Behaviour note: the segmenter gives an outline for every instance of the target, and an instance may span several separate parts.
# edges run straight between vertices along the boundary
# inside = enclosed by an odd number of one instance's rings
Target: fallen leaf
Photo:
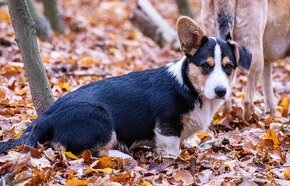
[[[119,169],[122,168],[123,164],[122,160],[118,158],[108,157],[102,157],[102,159],[101,157],[97,163],[96,168],[100,169],[107,168]]]
[[[125,185],[125,184],[129,184],[131,185],[133,180],[132,179],[131,175],[129,171],[124,172],[126,173],[115,174],[117,175],[112,175],[112,181],[121,183]]]
[[[76,160],[79,159],[78,157],[69,151],[70,152],[64,152],[64,153],[68,158]]]
[[[194,183],[194,181],[193,177],[189,171],[185,170],[176,169],[173,175],[173,176],[176,181],[181,181],[187,185],[190,185]]]
[[[278,104],[279,105],[281,106],[283,110],[282,111],[281,115],[283,116],[281,117],[288,117],[288,113],[289,103],[290,102],[289,99],[290,99],[288,95],[287,94],[283,94],[282,96],[281,94],[281,98]]]
[[[284,175],[287,180],[290,180],[290,168],[286,168],[284,172]]]
[[[268,129],[266,133],[264,138],[267,139],[273,140],[274,146],[274,147],[278,148],[280,144],[280,141],[275,131],[271,129]]]
[[[196,135],[202,140],[205,138],[211,136],[205,131],[201,132]]]
[[[76,179],[71,179],[66,182],[64,186],[86,186],[88,184],[87,180],[83,180],[75,178]]]
[[[113,172],[113,169],[111,168],[105,168],[103,169],[97,169],[97,171],[105,173],[105,174],[109,174]]]
[[[88,164],[90,164],[92,161],[91,157],[92,159],[92,152],[90,150],[86,150],[82,152],[82,158],[83,158],[85,163]]]

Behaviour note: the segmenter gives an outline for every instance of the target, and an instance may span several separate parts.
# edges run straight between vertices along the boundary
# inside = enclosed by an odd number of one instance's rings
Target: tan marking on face
[[[188,66],[189,70],[188,74],[189,78],[190,81],[193,86],[199,93],[203,93],[205,86],[206,80],[207,82],[208,75],[203,74],[201,68],[191,63]]]
[[[224,57],[222,60],[222,66],[227,66],[225,65],[230,64],[231,61],[230,60],[228,57]]]
[[[213,67],[215,65],[214,58],[212,57],[208,57],[210,58],[206,58],[208,59],[206,60],[209,65],[209,66]]]
[[[232,71],[232,72],[228,77],[230,84],[230,86],[235,78],[235,76],[236,72],[234,68]],[[227,56],[223,58],[222,62],[222,66],[224,66],[225,68],[226,65],[231,63],[230,58],[229,60],[229,56],[228,58]]]

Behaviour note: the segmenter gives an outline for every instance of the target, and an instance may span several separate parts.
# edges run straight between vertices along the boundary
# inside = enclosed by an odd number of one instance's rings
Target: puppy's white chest
[[[200,104],[196,104],[194,110],[190,111],[190,112],[183,115],[182,116],[183,127],[184,126],[181,136],[181,139],[185,139],[189,137],[193,134],[202,130],[205,130],[210,124],[212,120],[212,118],[214,114],[223,103],[225,101],[221,100],[213,100],[203,99],[202,102],[202,107]]]

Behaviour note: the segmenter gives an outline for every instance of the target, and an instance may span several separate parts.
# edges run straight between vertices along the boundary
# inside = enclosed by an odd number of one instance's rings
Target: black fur
[[[239,48],[239,56],[240,54],[239,62],[238,62],[242,68],[247,69],[245,70],[249,70],[251,65],[252,59],[252,55],[250,51],[244,47],[242,46],[237,47]]]

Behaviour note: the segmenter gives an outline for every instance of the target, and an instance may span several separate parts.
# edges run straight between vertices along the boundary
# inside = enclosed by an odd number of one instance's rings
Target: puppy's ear
[[[194,55],[197,50],[200,46],[203,38],[205,36],[204,33],[203,29],[194,21],[190,18],[185,16],[183,16],[179,18],[177,22],[177,31],[180,43],[181,50],[186,56],[190,56]]]
[[[232,41],[228,41],[232,47],[234,51],[235,58],[238,66],[243,73],[246,74],[247,74],[250,68],[252,60],[252,55],[248,49],[247,49],[243,46],[238,45],[236,42]]]

